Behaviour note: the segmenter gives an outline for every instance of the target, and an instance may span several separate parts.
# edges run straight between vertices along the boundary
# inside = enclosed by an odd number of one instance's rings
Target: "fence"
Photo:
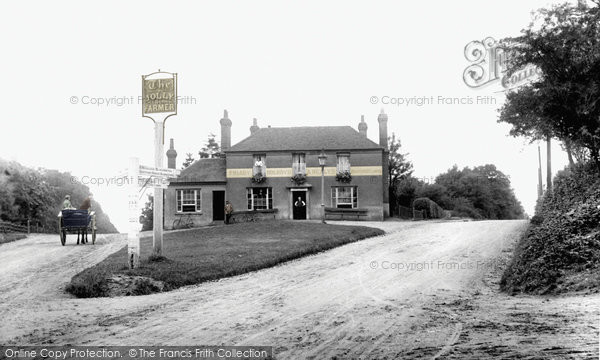
[[[14,223],[2,221],[0,221],[0,232],[3,233],[23,233],[28,234],[30,231],[29,226],[19,225]]]
[[[413,220],[424,220],[426,218],[425,213],[424,211],[417,210],[413,210]]]
[[[412,219],[414,216],[413,212],[411,208],[398,205],[398,212],[397,210],[398,217],[402,218],[403,219]]]

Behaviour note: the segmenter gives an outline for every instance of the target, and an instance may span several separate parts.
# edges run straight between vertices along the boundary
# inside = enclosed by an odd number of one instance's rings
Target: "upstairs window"
[[[350,154],[346,153],[342,153],[337,155],[337,173],[351,172],[350,171]]]
[[[273,208],[272,201],[272,188],[248,188],[247,190],[248,210],[265,210]]]
[[[176,190],[177,212],[201,212],[201,189],[182,189],[180,190]]]
[[[254,155],[253,156],[253,175],[255,176],[260,174],[264,177],[266,177],[266,155],[262,154],[256,154]]]
[[[332,187],[332,207],[339,208],[358,208],[358,203],[357,186],[348,186],[346,187]]]
[[[292,163],[293,175],[305,175],[306,173],[305,153],[297,153],[292,155]]]

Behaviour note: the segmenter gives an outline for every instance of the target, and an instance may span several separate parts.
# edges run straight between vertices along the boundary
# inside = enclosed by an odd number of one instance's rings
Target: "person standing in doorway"
[[[298,197],[294,204],[294,219],[297,219],[302,220],[306,219],[306,204],[304,200],[300,197]]]
[[[231,201],[226,201],[225,210],[225,224],[229,224],[231,216],[234,210],[232,204],[229,202]]]
[[[305,207],[306,205],[306,203],[300,198],[302,197],[298,197],[298,199],[295,203],[294,205],[299,208]]]

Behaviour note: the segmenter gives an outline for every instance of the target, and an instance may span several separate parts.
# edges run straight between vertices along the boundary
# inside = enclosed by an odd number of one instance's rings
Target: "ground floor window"
[[[273,208],[272,203],[272,188],[260,187],[262,188],[248,188],[247,190],[248,210],[264,210]]]
[[[358,191],[357,186],[347,186],[345,187],[332,187],[331,198],[332,207],[339,208],[358,208]]]
[[[201,212],[201,189],[180,189],[176,190],[177,198],[177,212]]]

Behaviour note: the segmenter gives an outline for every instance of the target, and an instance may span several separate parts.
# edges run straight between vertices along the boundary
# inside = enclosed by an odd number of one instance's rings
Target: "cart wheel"
[[[60,233],[60,238],[62,246],[65,246],[66,240],[66,230],[63,229]]]
[[[96,229],[93,229],[92,232],[92,242],[93,246],[95,244],[96,236]]]

